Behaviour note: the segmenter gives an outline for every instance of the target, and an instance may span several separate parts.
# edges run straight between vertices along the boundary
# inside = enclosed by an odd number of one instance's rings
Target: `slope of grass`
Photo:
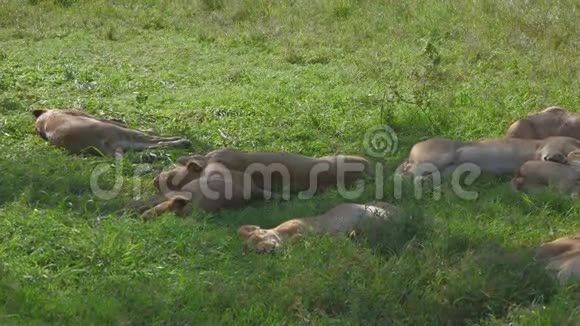
[[[111,324],[297,324],[308,323],[351,324],[508,324],[576,324],[580,318],[578,285],[559,285],[532,260],[532,246],[580,230],[579,201],[549,193],[529,195],[511,193],[506,178],[481,177],[467,189],[479,191],[478,200],[460,200],[446,182],[437,201],[427,192],[418,200],[407,183],[401,199],[396,199],[391,172],[415,142],[435,135],[465,140],[501,136],[514,119],[553,104],[577,110],[580,103],[580,43],[578,21],[580,6],[577,1],[420,1],[316,0],[270,1],[254,0],[149,1],[0,0],[0,323]],[[148,195],[154,174],[185,151],[154,151],[148,154],[131,154],[121,163],[97,157],[70,156],[35,136],[31,108],[81,108],[96,115],[115,116],[139,128],[152,128],[161,134],[188,136],[196,154],[227,146],[244,150],[292,151],[317,157],[338,152],[365,155],[365,133],[376,126],[390,125],[398,135],[398,149],[375,160],[386,164],[383,198],[406,209],[406,219],[379,227],[358,240],[311,236],[270,256],[244,255],[235,231],[240,224],[274,225],[290,217],[317,214],[344,200],[335,190],[307,200],[251,204],[247,208],[212,214],[196,213],[184,220],[170,215],[147,225],[121,210],[132,197]],[[120,193],[111,200],[101,200],[91,192],[90,180],[95,167],[109,166],[99,185],[112,188],[116,174],[124,180]],[[357,202],[374,200],[374,184],[367,180],[367,189]]]

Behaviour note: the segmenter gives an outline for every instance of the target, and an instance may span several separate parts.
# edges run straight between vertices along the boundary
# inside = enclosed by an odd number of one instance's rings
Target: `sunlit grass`
[[[445,183],[440,201],[426,194],[419,201],[406,183],[402,200],[394,199],[393,179],[385,172],[384,199],[406,209],[404,221],[371,229],[366,236],[355,239],[311,236],[270,256],[244,255],[235,230],[244,223],[271,226],[291,217],[317,214],[343,201],[335,190],[307,200],[253,204],[243,209],[211,214],[197,212],[185,220],[169,215],[147,225],[121,210],[133,196],[150,194],[153,175],[185,151],[155,151],[149,156],[130,154],[125,162],[115,163],[99,157],[72,156],[43,142],[34,132],[31,109],[76,107],[94,114],[117,117],[136,127],[190,138],[195,154],[224,147],[252,150],[288,151],[317,156],[339,153],[366,155],[363,140],[368,129],[386,123],[398,133],[398,150],[380,159],[391,172],[415,142],[435,135],[467,140],[501,136],[514,119],[553,104],[576,111],[580,104],[578,1],[533,2],[527,1],[432,2],[428,1],[245,1],[223,0],[185,1],[0,1],[0,324],[52,323],[57,324],[282,324],[286,323],[391,324],[529,323],[534,324],[574,324],[578,319],[578,287],[557,285],[532,258],[532,246],[580,230],[579,202],[553,194],[522,195],[511,192],[506,178],[483,177],[468,189],[480,192],[477,201],[460,200]],[[102,163],[118,168],[101,179],[103,187],[112,187],[115,170],[124,177],[121,194],[109,202],[98,199],[90,189],[91,170]],[[370,184],[359,202],[374,200],[374,184]],[[136,167],[149,163],[152,170],[135,176]]]

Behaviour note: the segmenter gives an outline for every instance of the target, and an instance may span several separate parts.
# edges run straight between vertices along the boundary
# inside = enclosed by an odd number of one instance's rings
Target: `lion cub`
[[[553,270],[557,273],[558,278],[561,282],[565,282],[570,279],[580,280],[580,234],[576,234],[575,236],[569,237],[563,237],[548,243],[542,245],[536,249],[536,258],[547,263],[546,269]]]
[[[541,190],[552,187],[563,193],[570,194],[577,194],[580,190],[580,151],[576,151],[568,154],[567,160],[567,164],[563,164],[546,161],[529,161],[520,167],[511,182],[514,190],[519,191],[532,191]]]
[[[278,194],[274,194],[255,185],[251,178],[246,176],[240,172],[227,169],[221,163],[209,163],[201,173],[200,177],[188,183],[178,190],[174,191],[163,192],[152,199],[149,205],[145,205],[146,210],[141,208],[143,220],[151,220],[167,212],[173,212],[178,215],[183,216],[190,215],[194,206],[209,212],[216,211],[226,208],[238,208],[242,207],[251,200],[261,198],[267,200],[271,198],[277,198]]]
[[[367,175],[372,175],[371,163],[363,157],[346,155],[337,155],[315,158],[297,154],[280,152],[252,152],[248,153],[230,149],[219,149],[204,156],[198,155],[180,158],[173,169],[161,172],[154,180],[154,184],[157,189],[163,192],[167,190],[178,190],[188,183],[200,176],[207,165],[213,163],[223,164],[229,170],[244,173],[250,176],[257,185],[265,189],[280,188],[286,188],[291,192],[296,192],[309,190],[315,192],[339,184],[348,185]]]
[[[569,153],[580,150],[580,140],[568,137],[549,137],[543,140],[510,138],[500,139],[490,139],[467,143],[445,139],[434,138],[416,144],[412,148],[407,160],[400,165],[398,172],[403,175],[425,176],[438,172],[444,175],[451,173],[459,166],[465,163],[474,164],[484,172],[500,175],[511,174],[528,161],[537,160],[549,161],[567,164],[566,158]]]
[[[357,204],[351,203],[345,204],[341,204],[318,216],[292,219],[285,222],[271,229],[263,229],[255,225],[245,225],[240,227],[238,232],[241,238],[245,241],[245,245],[248,250],[260,253],[268,253],[280,247],[285,240],[298,237],[308,232],[333,234],[354,232],[362,221],[369,219],[383,219],[390,218],[399,212],[398,208],[390,204],[382,202],[376,202],[365,204]]]
[[[580,114],[569,112],[563,108],[554,106],[539,112],[531,114],[527,117],[516,121],[510,126],[505,137],[532,139],[542,139],[553,136],[565,136],[580,139]]]
[[[117,121],[100,119],[83,112],[75,110],[34,110],[33,113],[36,119],[35,126],[37,133],[51,144],[64,148],[75,155],[86,150],[96,150],[107,156],[112,157],[125,151],[130,150],[140,151],[151,148],[168,147],[188,147],[191,143],[186,139],[179,137],[163,137],[153,136],[131,128]]]

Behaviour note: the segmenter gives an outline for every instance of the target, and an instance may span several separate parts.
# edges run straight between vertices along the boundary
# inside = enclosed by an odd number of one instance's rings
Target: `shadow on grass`
[[[419,245],[429,239],[433,230],[432,220],[424,215],[423,211],[417,207],[411,207],[403,210],[397,215],[385,220],[368,220],[361,223],[357,232],[362,236],[356,237],[355,240],[359,244],[368,246],[377,254],[387,257],[400,254],[406,247],[410,246]]]
[[[437,304],[446,317],[447,321],[459,322],[467,319],[474,320],[482,319],[489,315],[497,317],[504,316],[516,305],[528,305],[540,302],[547,302],[556,292],[557,283],[546,271],[541,263],[535,261],[533,248],[520,247],[516,248],[506,248],[496,241],[482,237],[477,239],[454,235],[445,239],[438,259],[453,266],[452,272],[446,275],[445,285],[438,291],[448,299]]]
[[[0,187],[0,206],[18,200],[22,200],[35,206],[44,207],[61,207],[81,211],[85,210],[107,212],[112,212],[122,209],[131,197],[143,191],[147,192],[151,185],[155,172],[173,163],[174,158],[187,153],[183,151],[168,151],[162,150],[127,153],[122,161],[88,155],[71,155],[61,150],[42,148],[34,146],[14,153],[10,153],[10,157],[0,159],[0,171],[2,171],[2,187]],[[97,168],[103,168],[107,170],[95,179],[100,189],[108,190],[113,189],[118,179],[122,181],[119,193],[110,200],[101,200],[94,192],[91,185],[91,181]]]
[[[451,324],[463,324],[467,322],[475,322],[483,320],[490,316],[496,318],[505,317],[511,309],[517,306],[527,306],[537,304],[546,304],[556,292],[556,284],[540,265],[534,262],[525,249],[518,252],[509,252],[502,249],[487,249],[465,252],[457,262],[453,263],[443,256],[427,257],[421,254],[417,266],[416,278],[411,282],[420,286],[412,289],[401,289],[403,294],[399,301],[408,316],[412,316],[413,311],[405,307],[421,306],[424,314],[430,316],[428,321],[432,323]]]
[[[4,159],[0,161],[0,169],[3,173],[2,182],[2,187],[0,187],[0,205],[22,197],[32,202],[39,202],[54,203],[55,197],[63,198],[68,196],[72,197],[82,195],[90,190],[88,183],[89,179],[78,160],[67,162],[62,155],[32,153],[20,156],[17,158]]]
[[[427,321],[446,324],[461,324],[467,321],[476,322],[491,316],[495,318],[505,317],[513,307],[547,303],[557,290],[557,284],[541,263],[534,261],[534,248],[506,248],[498,242],[485,236],[474,238],[451,234],[441,234],[439,230],[434,230],[428,219],[416,213],[401,216],[398,220],[378,225],[367,225],[365,235],[361,241],[367,245],[376,253],[390,259],[394,259],[397,270],[412,278],[413,288],[400,288],[402,294],[399,303],[404,311],[408,307],[421,307],[422,313],[431,316]],[[405,277],[400,277],[401,284],[409,284]],[[407,311],[407,315],[412,315],[412,311]]]

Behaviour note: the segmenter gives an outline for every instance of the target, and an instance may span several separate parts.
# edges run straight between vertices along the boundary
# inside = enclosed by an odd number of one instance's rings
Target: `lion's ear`
[[[244,225],[239,228],[238,233],[241,238],[247,239],[251,236],[253,232],[260,229],[260,227],[255,225]]]
[[[179,165],[185,166],[192,160],[191,156],[181,156],[183,157],[179,157],[176,161],[176,164]]]
[[[203,163],[207,161],[207,159],[205,156],[201,155],[186,155],[188,156],[183,156],[179,157],[176,161],[176,164],[179,165],[185,166],[192,161],[196,161],[200,165],[206,165]]]
[[[580,161],[580,150],[576,150],[571,152],[568,154],[568,161]]]
[[[203,170],[203,166],[197,161],[193,160],[189,162],[188,162],[186,166],[187,170],[191,172],[200,172]]]
[[[47,112],[47,110],[37,109],[39,110],[33,110],[32,113],[35,117],[37,119],[43,114]]]
[[[175,197],[171,199],[169,204],[172,209],[177,210],[183,209],[188,203],[189,201],[186,199],[188,198],[180,197]]]

